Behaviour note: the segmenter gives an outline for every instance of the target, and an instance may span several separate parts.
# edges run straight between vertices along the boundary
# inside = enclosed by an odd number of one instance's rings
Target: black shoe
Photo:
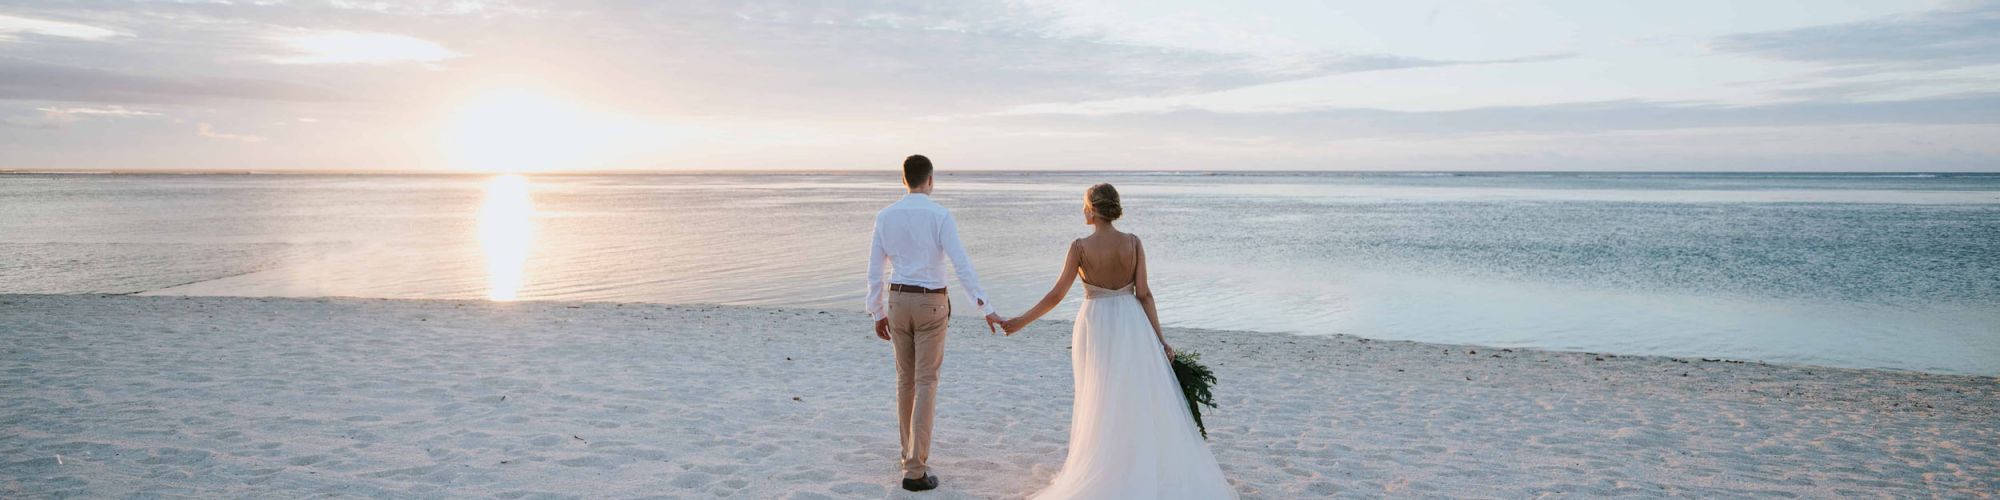
[[[934,475],[927,474],[922,479],[902,479],[902,489],[915,492],[932,490],[938,487],[939,483],[938,479]]]

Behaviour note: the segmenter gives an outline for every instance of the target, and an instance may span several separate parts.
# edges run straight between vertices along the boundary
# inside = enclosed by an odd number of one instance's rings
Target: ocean
[[[1952,373],[2000,375],[2000,174],[947,172],[941,173],[935,198],[954,211],[981,279],[1002,314],[1019,313],[1041,297],[1055,278],[1069,240],[1087,233],[1080,207],[1084,188],[1099,181],[1117,184],[1127,210],[1119,226],[1144,238],[1164,325],[1630,354],[1649,354]],[[368,297],[702,303],[820,308],[860,314],[868,236],[874,212],[901,195],[897,171],[855,172],[550,175],[110,175],[0,174],[0,293]],[[1072,315],[1081,291],[1075,291],[1053,318]]]

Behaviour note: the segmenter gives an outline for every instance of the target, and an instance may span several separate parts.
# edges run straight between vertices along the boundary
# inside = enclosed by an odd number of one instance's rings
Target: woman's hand
[[[1171,360],[1175,355],[1174,349],[1163,341],[1162,343],[1166,356]]]
[[[1014,317],[1003,322],[1002,327],[1008,336],[1010,336],[1024,328],[1031,321],[1026,321],[1024,317]]]

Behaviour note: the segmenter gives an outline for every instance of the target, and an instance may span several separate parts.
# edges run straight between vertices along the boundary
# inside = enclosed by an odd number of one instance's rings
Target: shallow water
[[[1040,297],[1058,270],[1068,240],[1087,232],[1079,213],[1083,187],[1113,181],[1126,196],[1124,228],[1145,237],[1164,322],[1171,325],[1643,354],[1705,356],[1843,366],[2000,375],[2000,176],[1936,174],[1753,174],[973,173],[941,176],[937,199],[954,210],[989,293],[1004,314],[1022,311]],[[859,311],[867,236],[873,212],[901,195],[895,172],[879,173],[475,176],[141,175],[0,175],[0,293],[120,293],[650,301],[823,307]],[[1077,291],[1056,315],[1074,314]]]

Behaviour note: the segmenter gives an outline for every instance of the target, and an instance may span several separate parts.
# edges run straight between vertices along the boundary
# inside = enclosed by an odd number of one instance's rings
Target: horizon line
[[[288,169],[266,170],[251,169],[91,168],[0,168],[0,175],[378,175],[401,176],[484,176],[507,175],[542,176],[678,175],[739,174],[795,175],[806,174],[844,174],[898,171],[896,167],[870,168],[780,169],[754,168],[566,170],[560,171],[475,171],[404,169]],[[983,174],[1007,173],[1016,174],[1081,174],[1096,173],[1129,174],[1163,173],[1170,174],[1286,174],[1290,173],[1401,174],[1756,174],[1889,174],[1913,175],[1934,174],[2000,174],[2000,168],[1989,170],[1540,170],[1494,169],[1459,170],[1418,169],[1160,169],[1126,168],[1081,169],[1020,168],[1016,169],[939,169],[938,173],[949,176],[958,173]]]

